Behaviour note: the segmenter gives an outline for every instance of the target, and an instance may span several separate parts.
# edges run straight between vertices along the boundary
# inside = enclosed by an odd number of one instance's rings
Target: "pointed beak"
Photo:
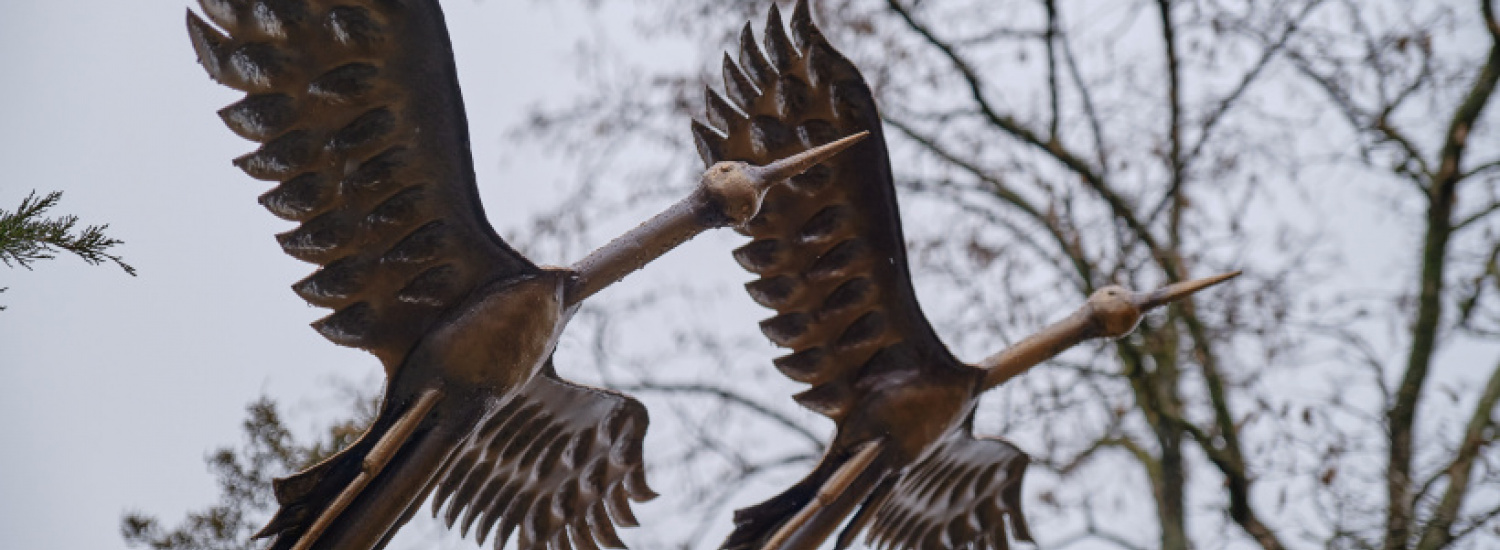
[[[1136,298],[1136,306],[1143,312],[1162,306],[1240,275],[1242,271],[1236,271],[1205,278],[1175,283],[1146,294],[1140,295]]]
[[[833,142],[784,158],[756,168],[752,173],[759,179],[757,183],[762,185],[766,188],[800,174],[860,141],[869,135],[869,131],[861,131]]]

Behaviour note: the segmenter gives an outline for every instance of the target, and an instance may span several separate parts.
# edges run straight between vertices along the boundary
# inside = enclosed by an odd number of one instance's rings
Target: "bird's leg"
[[[1086,340],[1101,337],[1120,338],[1133,330],[1145,312],[1152,310],[1239,275],[1239,271],[1173,284],[1149,293],[1136,293],[1117,286],[1106,287],[1095,292],[1079,310],[1008,348],[981,361],[977,366],[987,371],[982,388],[986,390],[995,387],[1041,363]]]
[[[566,291],[565,302],[569,308],[610,285],[702,232],[712,228],[743,224],[755,216],[765,193],[771,187],[803,172],[864,138],[868,132],[862,132],[762,166],[727,162],[716,163],[705,172],[697,189],[687,197],[574,264],[575,278]]]
[[[760,550],[809,550],[817,548],[831,533],[845,514],[836,514],[832,521],[824,521],[819,525],[809,525],[810,520],[832,503],[842,497],[847,501],[857,502],[866,495],[845,495],[854,481],[867,470],[884,446],[884,441],[871,441],[863,445],[852,457],[839,467],[817,491],[812,498],[801,510],[778,529]],[[866,490],[875,484],[867,483]]]
[[[355,478],[331,503],[298,540],[291,550],[308,550],[329,526],[354,500],[365,487],[380,473],[427,415],[442,395],[441,389],[428,389],[420,395],[412,405],[371,449],[362,460],[360,471]]]

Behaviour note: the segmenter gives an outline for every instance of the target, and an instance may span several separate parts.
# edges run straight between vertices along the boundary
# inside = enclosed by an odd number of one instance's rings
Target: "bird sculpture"
[[[853,515],[836,544],[847,547],[861,531],[867,531],[867,542],[892,549],[1008,548],[1006,521],[1017,540],[1032,540],[1022,512],[1021,483],[1029,458],[1009,442],[972,434],[973,413],[980,394],[1070,347],[1090,338],[1118,338],[1132,331],[1144,313],[1235,275],[1231,274],[1172,285],[1146,294],[1111,285],[1096,291],[1076,313],[976,365],[962,363],[947,350],[922,314],[911,286],[891,170],[875,102],[859,71],[831,45],[813,22],[806,0],[796,3],[787,34],[776,6],[771,7],[761,50],[748,23],[743,30],[737,62],[726,53],[722,64],[727,98],[706,89],[706,122],[692,124],[698,150],[707,164],[730,160],[759,162],[811,148],[852,132],[868,132],[872,137],[767,193],[760,213],[740,230],[754,239],[733,253],[742,266],[760,277],[745,286],[753,300],[777,313],[759,325],[771,342],[793,351],[773,362],[783,374],[813,387],[795,396],[796,402],[836,422],[834,438],[811,474],[778,496],[736,513],[735,528],[722,547],[731,550],[806,550],[816,548],[847,518]]]
[[[312,326],[335,344],[367,350],[381,360],[387,379],[377,418],[358,440],[326,460],[273,485],[279,509],[257,537],[273,537],[269,550],[362,550],[383,547],[431,493],[435,516],[446,502],[446,523],[503,547],[514,532],[521,550],[622,547],[614,525],[635,526],[630,504],[654,497],[644,478],[641,444],[649,420],[642,404],[620,393],[574,384],[560,378],[551,360],[559,335],[580,302],[707,228],[741,224],[755,214],[765,190],[862,138],[855,136],[763,166],[724,162],[710,168],[690,196],[568,268],[539,267],[508,246],[485,220],[477,194],[463,106],[443,17],[436,0],[199,0],[210,24],[189,10],[186,24],[200,63],[215,81],[248,94],[218,114],[234,133],[263,145],[233,162],[253,178],[280,182],[259,200],[272,214],[301,225],[276,237],[285,253],[321,268],[292,287],[297,296],[334,312]]]

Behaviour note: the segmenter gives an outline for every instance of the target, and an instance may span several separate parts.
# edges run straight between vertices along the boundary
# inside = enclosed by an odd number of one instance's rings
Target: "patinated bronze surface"
[[[199,0],[203,11],[218,29],[188,11],[188,29],[200,62],[214,80],[249,94],[219,113],[233,132],[264,145],[234,162],[253,178],[281,182],[259,200],[273,214],[301,225],[276,237],[287,254],[322,267],[292,288],[309,303],[335,310],[313,327],[334,343],[368,350],[383,362],[388,379],[377,420],[358,441],[323,463],[275,483],[280,510],[258,536],[274,537],[271,550],[382,548],[432,491],[435,515],[447,503],[445,520],[482,541],[493,533],[497,549],[515,532],[521,549],[622,547],[614,525],[636,525],[629,503],[654,497],[645,481],[640,445],[649,420],[643,406],[625,395],[564,381],[550,362],[559,334],[581,301],[705,229],[740,223],[754,215],[765,190],[860,139],[858,135],[764,167],[731,162],[712,166],[691,196],[570,268],[540,268],[508,246],[485,221],[477,195],[464,112],[444,23],[436,0]]]
[[[806,478],[775,498],[736,513],[736,527],[722,547],[735,550],[816,549],[849,514],[855,515],[837,542],[842,549],[864,530],[868,541],[888,548],[1008,548],[1007,521],[1016,539],[1031,540],[1021,509],[1021,481],[1029,458],[1009,442],[972,435],[973,410],[982,392],[1088,338],[1121,336],[1133,329],[1143,312],[1222,280],[1223,276],[1142,295],[1115,286],[1099,290],[1077,313],[976,366],[958,361],[938,339],[919,308],[911,286],[890,166],[873,97],[858,70],[831,46],[812,22],[806,1],[799,1],[790,20],[790,38],[773,4],[761,52],[747,24],[736,63],[726,54],[723,69],[728,100],[710,89],[706,93],[708,125],[693,124],[700,153],[707,164],[728,160],[760,162],[801,151],[850,133],[869,132],[872,137],[766,194],[761,212],[742,229],[753,241],[734,252],[735,259],[761,278],[746,285],[754,300],[778,313],[760,324],[767,338],[794,352],[775,361],[778,370],[813,387],[795,396],[799,403],[836,421],[837,432],[819,464]]]

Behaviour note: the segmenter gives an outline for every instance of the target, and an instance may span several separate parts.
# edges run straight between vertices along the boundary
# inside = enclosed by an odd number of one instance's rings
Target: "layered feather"
[[[518,550],[625,548],[614,526],[638,526],[630,503],[647,501],[658,495],[647,485],[641,447],[649,419],[643,404],[619,393],[569,383],[558,378],[549,359],[542,372],[523,385],[503,395],[490,394],[443,396],[432,414],[447,417],[447,422],[424,424],[366,490],[352,496],[346,513],[334,517],[326,533],[313,527],[368,463],[372,448],[410,408],[411,404],[384,405],[372,427],[348,448],[319,464],[274,484],[279,510],[256,537],[275,537],[268,549],[284,550],[311,542],[310,548],[380,548],[414,514],[422,499],[432,493],[432,510],[465,537],[472,532],[480,545],[491,539],[498,550],[514,537]],[[394,514],[388,521],[362,517],[361,513]]]
[[[724,94],[707,90],[705,121],[692,124],[697,147],[706,164],[727,160],[761,164],[864,130],[872,135],[848,150],[767,193],[761,212],[742,229],[753,240],[733,253],[742,266],[760,277],[745,286],[754,300],[777,313],[759,325],[769,340],[793,352],[774,361],[781,373],[813,386],[795,397],[801,405],[835,420],[838,432],[817,467],[806,478],[774,498],[736,512],[736,527],[722,546],[728,550],[749,550],[763,546],[786,521],[812,502],[814,494],[844,466],[857,446],[876,441],[886,446],[880,457],[809,521],[835,522],[848,512],[856,515],[838,541],[844,548],[866,526],[873,540],[894,548],[1005,548],[1004,517],[1010,517],[1018,538],[1030,540],[1020,515],[1019,483],[1028,459],[1011,445],[996,439],[975,440],[962,416],[970,413],[983,372],[957,361],[941,342],[921,311],[912,289],[890,163],[874,98],[859,71],[831,45],[813,23],[807,1],[798,0],[787,32],[773,4],[760,47],[748,24],[742,33],[738,55],[723,57]],[[935,402],[942,406],[920,411],[904,408]]]
[[[996,438],[974,438],[967,430],[950,432],[928,457],[915,465],[896,480],[889,494],[872,499],[880,501],[867,530],[866,543],[878,548],[913,549],[940,548],[968,548],[974,550],[1007,550],[1009,546],[1006,530],[1007,523],[1017,540],[1032,541],[1021,507],[1021,492],[1024,471],[1029,463],[1029,457],[1010,443]]]
[[[220,117],[236,134],[263,145],[233,162],[254,178],[280,182],[259,199],[272,214],[301,225],[276,237],[286,254],[322,267],[292,287],[308,303],[335,311],[312,326],[336,344],[367,349],[383,360],[389,375],[442,314],[484,283],[536,271],[536,267],[501,240],[485,220],[479,203],[469,151],[467,127],[446,30],[434,0],[199,0],[212,26],[189,11],[188,28],[201,65],[219,83],[248,93],[244,99],[221,110]]]
[[[434,516],[447,504],[443,517],[450,528],[457,526],[465,536],[472,530],[481,544],[491,535],[498,550],[516,533],[519,549],[624,548],[613,525],[637,526],[629,501],[643,502],[657,496],[646,484],[641,446],[648,421],[646,409],[637,401],[618,393],[572,384],[557,378],[550,367],[479,421],[473,435],[452,456],[432,499]]]
[[[799,3],[792,17],[790,38],[774,5],[771,10],[762,53],[748,24],[742,34],[738,62],[726,54],[723,64],[728,99],[708,89],[706,124],[695,122],[692,129],[704,163],[739,161],[763,164],[860,131],[870,131],[871,137],[767,193],[760,213],[742,230],[754,239],[734,252],[736,260],[760,278],[745,285],[752,298],[777,314],[761,323],[762,332],[775,343],[793,351],[774,363],[788,377],[814,386],[796,398],[806,407],[840,421],[860,395],[860,383],[882,350],[901,343],[922,360],[897,367],[914,370],[963,368],[942,345],[921,312],[911,287],[894,187],[879,118],[870,90],[855,67],[831,46],[813,24],[806,3]]]
[[[641,404],[620,394],[569,384],[557,378],[549,359],[537,374],[538,364],[447,365],[412,359],[414,350],[439,328],[461,324],[476,339],[502,346],[515,334],[482,334],[486,325],[463,316],[513,283],[544,273],[498,238],[483,216],[475,184],[464,112],[442,15],[436,0],[199,0],[210,23],[189,12],[188,29],[200,63],[214,80],[248,94],[219,113],[233,132],[262,146],[234,162],[253,178],[280,182],[259,200],[274,215],[300,225],[276,237],[287,255],[321,266],[292,289],[311,304],[335,310],[313,326],[334,343],[370,350],[386,365],[387,389],[377,420],[358,441],[325,462],[275,483],[279,510],[259,536],[275,536],[270,548],[381,548],[434,488],[449,505],[448,521],[483,538],[495,532],[498,548],[519,527],[522,549],[622,547],[613,525],[636,525],[628,503],[655,496],[645,484],[640,450],[648,419]],[[446,373],[494,372],[482,383],[443,379]],[[441,396],[426,413],[409,408],[417,394]],[[414,431],[393,430],[400,421]]]

